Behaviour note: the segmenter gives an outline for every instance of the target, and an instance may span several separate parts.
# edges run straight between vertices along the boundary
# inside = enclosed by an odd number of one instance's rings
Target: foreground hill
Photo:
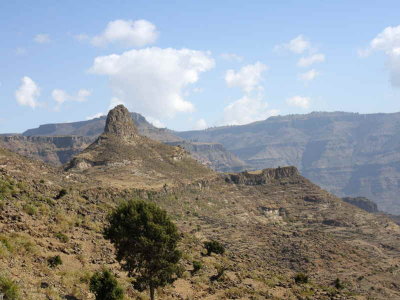
[[[288,165],[295,165],[304,176],[338,196],[364,196],[376,202],[381,210],[391,213],[400,214],[400,204],[398,193],[400,186],[400,113],[384,114],[365,114],[335,112],[331,113],[313,113],[305,115],[295,115],[272,117],[266,120],[241,126],[218,127],[200,131],[179,132],[175,133],[185,139],[200,142],[212,142],[221,143],[253,169],[258,169]]]
[[[141,197],[158,204],[170,213],[183,235],[181,247],[184,252],[183,265],[187,271],[174,285],[157,291],[161,299],[400,299],[400,228],[387,218],[374,215],[344,202],[315,185],[300,175],[295,167],[287,167],[251,172],[216,174],[186,156],[183,150],[141,137],[126,117],[123,107],[109,113],[109,121],[104,133],[90,147],[74,158],[65,171],[20,156],[0,148],[0,262],[1,276],[10,278],[19,285],[24,299],[94,299],[88,291],[88,277],[103,265],[115,271],[132,299],[146,299],[144,294],[133,291],[126,276],[114,259],[112,246],[102,238],[105,217],[121,199]],[[223,243],[226,249],[225,256],[202,256],[202,241],[215,239]],[[49,266],[48,259],[57,255],[61,256],[62,264],[57,267]],[[192,272],[192,261],[201,261],[204,267],[197,273]],[[296,282],[294,278],[301,273],[309,277],[309,283]],[[152,172],[160,175],[158,181],[145,177]],[[164,170],[167,166],[172,175],[169,179]],[[176,153],[181,153],[179,161],[174,159]],[[134,158],[145,162],[138,165]]]

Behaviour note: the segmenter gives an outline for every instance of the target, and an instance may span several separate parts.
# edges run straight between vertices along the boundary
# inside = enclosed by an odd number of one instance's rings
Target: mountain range
[[[296,166],[305,177],[338,196],[343,197],[366,197],[377,203],[379,209],[394,214],[400,214],[400,200],[397,195],[400,188],[400,113],[382,114],[365,114],[338,112],[315,112],[308,114],[271,117],[266,120],[245,125],[216,127],[198,131],[179,132],[153,127],[142,115],[135,113],[131,114],[140,134],[159,141],[173,145],[179,145],[191,152],[194,158],[218,171],[229,171],[252,170],[291,165]],[[105,124],[105,116],[91,120],[72,123],[48,124],[26,131],[20,136],[0,136],[4,146],[20,153],[59,165],[67,162],[74,155],[80,152],[100,135]]]

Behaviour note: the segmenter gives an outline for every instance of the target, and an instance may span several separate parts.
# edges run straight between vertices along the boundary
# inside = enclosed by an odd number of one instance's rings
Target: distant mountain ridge
[[[400,113],[389,113],[365,114],[338,112],[315,112],[304,115],[292,115],[271,117],[264,121],[260,121],[245,125],[217,127],[201,131],[175,132],[175,134],[189,141],[221,143],[227,149],[239,157],[252,169],[259,169],[290,165],[296,166],[304,176],[328,190],[339,196],[364,196],[376,202],[381,210],[392,213],[400,214],[400,200],[398,196],[400,185]]]
[[[45,124],[33,129],[29,129],[21,134],[8,134],[0,135],[0,143],[4,147],[16,152],[22,155],[41,160],[54,165],[61,165],[66,163],[75,155],[81,152],[95,140],[103,131],[106,124],[106,116],[89,120],[69,123]],[[175,146],[181,146],[191,153],[195,159],[217,171],[239,171],[247,167],[245,163],[224,148],[221,144],[215,143],[190,143],[175,135],[173,131],[165,128],[158,128],[149,123],[140,113],[130,113],[130,114],[139,134],[158,141]]]

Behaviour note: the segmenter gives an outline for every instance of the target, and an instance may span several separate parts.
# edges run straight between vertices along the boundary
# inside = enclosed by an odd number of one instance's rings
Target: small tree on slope
[[[158,207],[154,204],[141,200],[132,200],[122,203],[109,217],[109,225],[106,227],[104,235],[115,245],[117,258],[130,277],[135,277],[134,287],[143,292],[147,287],[150,291],[150,299],[155,300],[155,289],[171,283],[179,276],[181,269],[179,263],[181,257],[181,253],[177,248],[177,244],[180,238],[176,225],[171,221],[166,212]]]

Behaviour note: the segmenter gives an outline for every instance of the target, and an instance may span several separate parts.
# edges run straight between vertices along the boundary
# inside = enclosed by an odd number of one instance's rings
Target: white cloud
[[[319,74],[319,72],[314,69],[313,69],[303,73],[302,72],[299,76],[299,79],[305,81],[311,81],[315,79]]]
[[[286,103],[291,106],[300,107],[304,109],[307,109],[309,106],[311,101],[309,97],[295,96],[286,100]]]
[[[275,50],[279,51],[282,50],[287,50],[297,54],[300,54],[306,51],[311,49],[311,43],[302,35],[298,36],[287,43],[275,46]]]
[[[386,54],[387,60],[387,67],[390,73],[390,81],[392,85],[396,87],[400,87],[400,25],[394,27],[387,27],[372,40],[368,48],[359,51],[359,55],[362,57],[366,57],[375,51],[381,51]]]
[[[257,62],[251,65],[247,65],[243,67],[238,71],[232,70],[227,70],[225,77],[226,84],[230,87],[239,87],[243,89],[247,93],[251,92],[256,88],[260,88],[259,85],[262,79],[262,73],[267,70],[267,66],[261,62]]]
[[[37,43],[42,44],[50,42],[50,36],[47,34],[45,34],[41,33],[43,34],[38,34],[34,37],[34,41]]]
[[[156,118],[172,118],[176,113],[183,112],[190,112],[194,110],[194,105],[183,97],[184,89],[198,81],[200,74],[213,68],[215,64],[209,52],[198,51],[187,49],[183,49],[179,50],[171,48],[162,49],[155,47],[143,49],[127,51],[119,55],[115,54],[95,58],[93,65],[90,70],[92,73],[106,75],[109,77],[114,96],[121,100],[127,105],[129,109],[142,113],[147,116],[152,116]]]
[[[228,61],[232,61],[241,62],[243,61],[243,57],[240,56],[236,54],[232,53],[223,53],[219,56],[223,59]]]
[[[54,89],[52,92],[52,97],[54,101],[56,101],[58,105],[57,108],[58,110],[60,107],[60,105],[67,101],[72,101],[83,102],[87,100],[87,99],[91,94],[90,90],[84,89],[80,89],[74,97],[70,95],[65,91],[61,89]]]
[[[126,105],[126,103],[125,103],[118,98],[117,97],[113,97],[110,101],[109,108],[109,110],[113,109],[116,106],[121,104]]]
[[[202,119],[197,120],[194,125],[194,129],[197,130],[202,130],[207,128],[208,127],[207,123],[204,119],[200,118]]]
[[[21,79],[22,83],[15,93],[15,96],[18,103],[23,106],[29,106],[33,108],[37,107],[39,104],[36,99],[40,96],[40,89],[36,83],[29,77],[25,76]]]
[[[104,113],[100,112],[98,113],[97,113],[93,115],[86,117],[86,120],[89,120],[101,117],[105,115]]]
[[[325,55],[323,54],[318,53],[309,56],[300,58],[297,64],[297,66],[302,67],[307,67],[313,64],[323,62],[325,61]]]
[[[155,118],[153,118],[149,116],[148,117],[147,115],[146,120],[149,122],[154,126],[158,128],[165,128],[166,126],[159,120]]]
[[[253,97],[246,95],[241,98],[233,102],[224,108],[223,124],[228,125],[241,125],[249,123],[260,120],[263,120],[271,116],[278,114],[278,110],[272,109],[268,109],[268,104],[259,96]]]
[[[153,44],[157,39],[159,34],[156,29],[156,26],[150,22],[146,20],[138,20],[134,21],[130,20],[122,20],[120,19],[109,22],[103,33],[92,38],[91,42],[95,46],[104,46],[111,43],[119,43],[125,46],[130,47],[142,47],[149,44]]]
[[[52,92],[52,98],[59,104],[61,104],[68,100],[69,96],[64,90],[56,89],[55,88]]]
[[[87,100],[87,98],[91,95],[91,91],[90,91],[86,89],[80,89],[78,92],[76,98],[75,96],[75,101],[82,102],[88,101]]]

